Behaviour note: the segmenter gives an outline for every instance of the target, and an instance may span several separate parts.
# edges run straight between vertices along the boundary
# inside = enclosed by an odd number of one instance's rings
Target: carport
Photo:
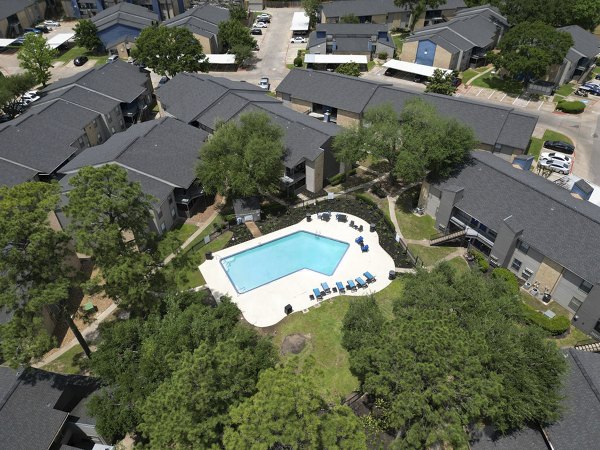
[[[365,55],[349,55],[327,54],[305,54],[304,61],[307,65],[308,68],[319,70],[335,70],[340,64],[351,63],[357,63],[359,66],[361,71],[367,71],[368,57]]]
[[[70,33],[60,33],[54,36],[48,40],[47,44],[49,47],[54,49],[59,47],[65,43],[70,40],[75,36],[74,32]]]
[[[206,58],[209,64],[209,71],[237,71],[237,65],[235,61],[235,54],[206,54]]]
[[[308,32],[310,19],[305,12],[295,12],[292,18],[292,23],[290,29],[293,35],[304,35]]]
[[[447,75],[452,73],[452,71],[447,69],[443,69],[431,66],[403,61],[393,59],[387,62],[382,66],[385,68],[392,71],[392,74],[396,73],[401,74],[405,73],[419,76],[428,78],[432,76],[435,70],[438,69],[442,70]]]
[[[0,39],[0,48],[7,47],[11,45],[11,44],[17,40],[18,39]]]

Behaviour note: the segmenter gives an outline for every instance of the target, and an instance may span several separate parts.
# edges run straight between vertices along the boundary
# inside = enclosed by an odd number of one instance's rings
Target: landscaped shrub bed
[[[288,209],[285,213],[280,216],[271,218],[261,223],[260,228],[263,234],[265,234],[296,224],[305,218],[307,214],[315,214],[319,212],[327,212],[331,211],[344,213],[359,217],[369,223],[374,223],[379,237],[379,243],[394,260],[396,267],[413,267],[404,250],[395,240],[395,230],[391,222],[371,199],[361,194],[356,194],[356,197],[350,196],[341,196],[331,200],[323,200],[314,205],[306,205],[302,207]],[[363,231],[368,235],[369,229]],[[335,221],[335,216],[330,219]]]
[[[229,230],[233,232],[233,236],[232,237],[225,247],[225,248],[245,242],[253,238],[252,234],[249,230],[245,224],[238,224],[240,225],[229,226]]]
[[[551,319],[546,316],[527,304],[523,304],[524,315],[528,321],[539,326],[554,336],[558,336],[567,332],[570,328],[570,320],[566,317],[561,315],[557,315]]]
[[[339,173],[335,175],[334,175],[328,179],[328,181],[331,186],[335,186],[345,181],[346,177],[346,173]],[[352,175],[356,174],[356,169],[353,169],[348,172],[348,176],[352,176]]]
[[[568,101],[560,100],[555,108],[566,113],[574,114],[578,114],[583,112],[585,108],[585,104],[580,101]]]

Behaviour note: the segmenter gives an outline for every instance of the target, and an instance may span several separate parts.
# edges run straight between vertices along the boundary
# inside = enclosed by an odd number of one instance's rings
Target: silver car
[[[559,152],[542,152],[540,156],[540,161],[545,161],[543,160],[559,163],[566,163],[570,165],[574,162],[572,157]]]
[[[550,160],[541,160],[539,163],[540,166],[545,169],[563,174],[567,176],[570,172],[571,165],[567,163],[561,162],[554,162]]]

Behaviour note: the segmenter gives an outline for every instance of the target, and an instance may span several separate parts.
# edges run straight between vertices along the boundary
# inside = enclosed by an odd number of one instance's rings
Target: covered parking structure
[[[406,75],[419,77],[426,78],[433,76],[435,70],[440,69],[447,75],[451,74],[452,70],[445,69],[414,63],[392,59],[386,62],[383,66],[386,70],[386,75],[394,76],[402,78]]]
[[[309,24],[310,20],[308,16],[307,16],[305,12],[294,12],[292,19],[292,23],[290,29],[293,35],[302,35],[302,36],[306,35],[309,29]]]
[[[310,54],[305,54],[304,61],[309,69],[322,70],[335,70],[340,64],[353,63],[357,63],[359,66],[361,71],[367,71],[368,57],[365,55],[350,55],[328,54]]]
[[[70,40],[75,36],[75,32],[71,32],[69,33],[60,33],[54,36],[48,40],[47,44],[49,47],[54,49],[59,47]]]

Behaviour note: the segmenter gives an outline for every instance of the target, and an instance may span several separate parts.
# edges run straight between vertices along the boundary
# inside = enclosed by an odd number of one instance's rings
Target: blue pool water
[[[303,231],[300,231],[222,259],[221,264],[239,294],[244,293],[302,269],[309,269],[328,276],[333,274],[349,246],[347,243]]]

